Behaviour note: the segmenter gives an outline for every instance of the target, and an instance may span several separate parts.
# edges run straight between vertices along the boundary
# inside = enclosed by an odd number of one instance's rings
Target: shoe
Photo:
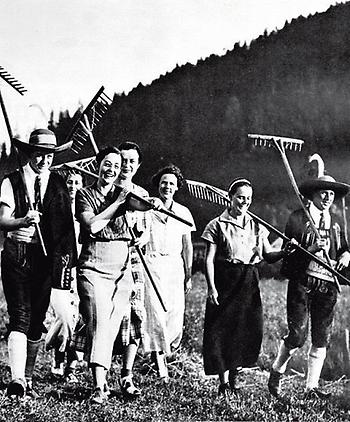
[[[322,391],[318,388],[312,388],[305,392],[304,397],[305,400],[327,400],[331,397],[331,393],[329,392],[324,392]]]
[[[51,368],[51,373],[55,376],[59,377],[63,377],[64,375],[64,366],[63,362],[59,363],[54,363],[52,367]]]
[[[218,397],[221,398],[226,398],[230,396],[232,392],[231,388],[229,383],[224,383],[219,385],[218,393]]]
[[[9,397],[13,396],[20,397],[24,397],[26,393],[26,381],[23,379],[18,378],[20,379],[15,379],[10,382],[7,387],[6,394]]]
[[[101,388],[97,387],[93,392],[90,398],[90,402],[93,404],[103,404],[108,399],[107,395],[103,392]]]
[[[238,376],[239,372],[236,370],[230,370],[229,373],[229,384],[232,392],[237,392],[239,391],[241,387],[238,384]]]
[[[79,383],[79,381],[77,377],[74,373],[75,372],[68,372],[65,377],[65,382],[69,384],[75,384]]]
[[[123,394],[124,395],[128,398],[136,398],[140,396],[141,394],[141,390],[136,387],[135,386],[133,382],[132,375],[131,375],[124,377],[119,380],[120,387]]]
[[[268,384],[268,389],[270,393],[270,394],[277,398],[280,397],[281,391],[281,381],[283,374],[271,369]]]
[[[32,385],[32,381],[28,381],[27,383],[26,390],[26,396],[31,398],[35,400],[40,398],[38,397],[40,397],[38,393],[33,389]]]

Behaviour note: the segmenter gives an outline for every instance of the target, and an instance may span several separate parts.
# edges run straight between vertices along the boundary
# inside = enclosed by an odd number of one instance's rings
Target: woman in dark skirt
[[[204,368],[207,375],[218,374],[220,379],[219,394],[226,395],[230,392],[236,390],[235,380],[237,372],[237,368],[251,366],[256,363],[262,342],[263,324],[258,271],[255,265],[263,259],[271,263],[280,259],[287,253],[283,250],[273,251],[268,239],[269,232],[266,228],[254,221],[247,213],[252,200],[252,187],[249,180],[242,178],[237,178],[230,184],[229,191],[230,205],[221,215],[209,222],[202,235],[207,242],[206,273],[207,271],[208,294],[205,314],[203,348]]]

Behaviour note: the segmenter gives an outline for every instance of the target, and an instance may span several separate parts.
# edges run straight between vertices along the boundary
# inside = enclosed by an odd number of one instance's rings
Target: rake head
[[[25,92],[27,92],[27,90],[17,79],[13,77],[1,66],[0,67],[0,77],[6,81],[9,85],[22,95],[24,95]]]
[[[89,142],[89,137],[88,133],[84,130],[82,124],[87,117],[88,122],[89,120],[90,129],[93,130],[103,117],[106,112],[111,104],[113,100],[104,93],[104,87],[102,86],[86,108],[76,121],[73,126],[65,141],[66,142],[73,141],[71,150],[78,154],[81,150],[85,144]]]
[[[289,150],[296,151],[300,152],[305,141],[298,139],[290,138],[268,135],[252,134],[248,134],[248,138],[253,140],[254,145],[260,147],[275,147],[282,150]]]
[[[56,165],[51,167],[51,170],[59,173],[63,175],[80,172],[87,175],[97,178],[97,173],[98,173],[96,161],[95,157],[91,157],[83,159],[69,162]]]
[[[226,206],[229,202],[228,196],[226,191],[204,183],[190,180],[186,180],[189,192],[193,196],[197,198],[221,205]]]

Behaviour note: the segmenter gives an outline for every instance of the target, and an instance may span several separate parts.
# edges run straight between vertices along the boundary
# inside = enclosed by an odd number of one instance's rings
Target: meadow
[[[349,326],[350,290],[344,287],[338,304],[332,339],[324,369],[322,384],[332,392],[332,397],[327,403],[303,401],[303,391],[308,344],[298,353],[289,369],[284,382],[285,400],[278,401],[270,396],[266,386],[271,362],[277,351],[281,336],[286,332],[285,307],[286,282],[273,279],[262,279],[261,286],[264,306],[265,328],[263,345],[257,367],[245,369],[240,375],[241,391],[239,396],[225,400],[217,398],[217,378],[204,376],[201,355],[202,331],[206,291],[205,277],[197,272],[193,278],[193,288],[187,299],[184,337],[181,349],[173,356],[169,365],[171,378],[168,384],[161,383],[151,366],[147,356],[138,356],[135,371],[135,379],[143,391],[143,395],[137,401],[125,401],[120,392],[118,385],[120,363],[118,359],[114,361],[109,380],[113,389],[112,396],[105,406],[91,405],[88,400],[91,390],[91,378],[84,364],[79,369],[79,385],[64,384],[50,375],[51,354],[42,349],[35,373],[35,383],[41,398],[35,401],[29,399],[18,401],[9,400],[5,395],[5,390],[10,374],[7,366],[6,341],[3,337],[0,343],[0,421],[70,421],[219,421],[223,420],[248,421],[350,421],[350,383],[344,343],[344,329]],[[0,300],[1,332],[5,334],[6,310],[3,299]]]

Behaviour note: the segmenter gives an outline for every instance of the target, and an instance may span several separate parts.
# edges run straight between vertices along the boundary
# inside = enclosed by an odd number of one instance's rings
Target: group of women
[[[77,269],[77,286],[80,302],[79,309],[86,327],[86,358],[92,371],[94,388],[91,399],[93,403],[102,403],[108,398],[109,390],[107,376],[111,363],[115,344],[124,316],[130,314],[134,285],[130,262],[130,246],[136,239],[126,216],[132,209],[128,188],[116,185],[122,164],[122,155],[116,147],[108,147],[97,153],[98,179],[91,185],[83,188],[78,174],[68,175],[67,182],[72,198],[76,195],[74,216],[80,225],[79,241],[81,248]],[[264,259],[268,262],[275,262],[287,254],[287,250],[273,250],[268,240],[268,231],[249,216],[248,209],[252,200],[252,186],[249,180],[238,177],[229,186],[229,206],[221,215],[209,222],[201,236],[207,243],[206,268],[208,292],[205,316],[203,344],[204,369],[207,375],[217,374],[219,378],[219,396],[237,390],[236,377],[240,367],[256,364],[262,340],[262,310],[259,286],[259,276],[255,264]],[[160,170],[152,179],[152,183],[158,190],[159,198],[148,198],[153,204],[152,210],[146,211],[150,224],[148,240],[143,249],[145,261],[158,293],[148,276],[144,277],[145,285],[142,347],[145,352],[150,352],[160,378],[168,379],[166,356],[179,346],[182,336],[185,301],[185,294],[191,287],[192,251],[191,232],[196,229],[190,210],[174,201],[174,195],[184,182],[182,174],[176,166],[170,165]],[[74,354],[68,350],[66,375],[71,375],[75,362]],[[161,212],[163,208],[190,222],[191,228]],[[127,387],[137,395],[141,392],[134,386],[131,374]],[[56,368],[61,365],[59,358],[61,352],[56,350]],[[70,325],[70,332],[74,329],[74,321]]]
[[[102,403],[108,398],[109,390],[107,379],[118,334],[122,327],[122,323],[126,315],[132,315],[131,310],[135,285],[130,260],[131,246],[137,242],[138,231],[131,226],[128,214],[133,211],[128,188],[116,183],[122,167],[122,156],[118,148],[110,146],[97,153],[98,179],[92,184],[76,191],[74,216],[80,225],[79,240],[81,247],[77,268],[77,288],[80,302],[79,309],[84,322],[86,339],[85,354],[93,375],[93,392],[91,398],[92,403]],[[159,198],[148,198],[154,206],[148,211],[150,223],[148,241],[143,249],[147,266],[167,311],[163,309],[152,285],[145,275],[145,310],[142,345],[144,352],[150,352],[157,366],[159,375],[167,381],[166,355],[179,346],[182,335],[185,300],[185,293],[190,287],[192,255],[191,230],[196,230],[191,214],[187,208],[174,201],[173,196],[183,183],[183,178],[179,169],[171,165],[160,170],[152,180],[159,193]],[[129,392],[131,396],[138,396],[140,391],[134,386],[132,376],[129,370],[125,378],[120,380],[122,391]],[[191,228],[161,212],[163,208],[193,223]],[[73,359],[67,356],[67,367],[71,368]],[[72,183],[69,176],[66,184]]]

